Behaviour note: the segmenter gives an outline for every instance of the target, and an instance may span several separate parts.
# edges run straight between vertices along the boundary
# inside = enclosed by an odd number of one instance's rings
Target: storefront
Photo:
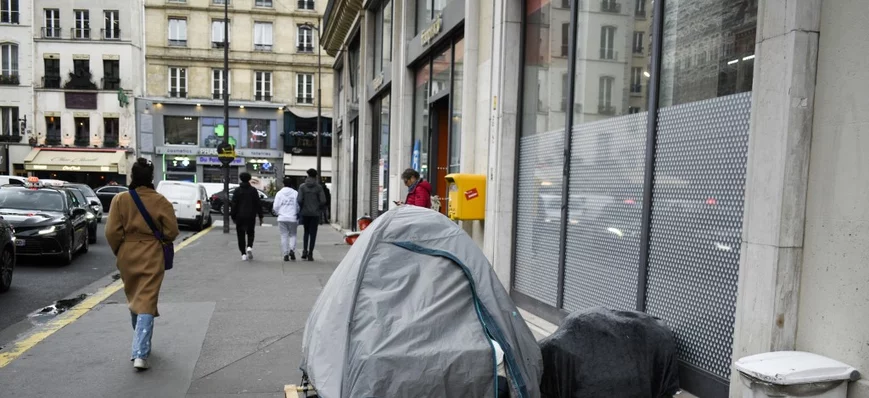
[[[123,151],[110,150],[50,149],[38,149],[32,150],[24,159],[24,169],[36,177],[50,179],[58,179],[72,182],[88,184],[93,187],[103,186],[111,182],[122,184],[127,184],[127,152]]]
[[[394,12],[392,0],[387,0],[375,4],[370,8],[375,14],[375,33],[373,43],[373,58],[374,62],[367,92],[371,94],[368,101],[372,124],[370,152],[371,156],[369,187],[370,192],[368,214],[375,218],[389,209],[389,168],[391,129],[391,103],[392,75],[391,71],[393,55],[392,49]]]

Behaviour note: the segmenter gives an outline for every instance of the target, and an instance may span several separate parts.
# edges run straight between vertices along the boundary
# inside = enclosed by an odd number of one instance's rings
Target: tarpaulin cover
[[[322,398],[395,397],[495,397],[497,392],[496,357],[492,341],[496,341],[504,353],[503,362],[511,387],[511,397],[538,398],[542,364],[539,347],[534,337],[482,252],[465,232],[440,213],[414,206],[402,206],[380,216],[364,231],[332,275],[319,296],[308,319],[303,340],[303,359],[301,367]]]
[[[664,322],[644,313],[631,311],[613,311],[600,307],[573,313],[566,318],[555,333],[540,342],[544,363],[544,372],[541,388],[542,396],[547,398],[570,397],[595,397],[647,398],[671,397],[679,391],[677,353],[674,335]]]

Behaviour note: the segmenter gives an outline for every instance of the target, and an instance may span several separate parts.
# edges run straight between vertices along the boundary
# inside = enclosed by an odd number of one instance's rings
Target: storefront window
[[[289,132],[284,135],[284,151],[295,155],[312,156],[316,156],[317,130],[317,118],[302,118],[296,117],[294,121],[294,130]],[[332,142],[332,135],[328,128],[324,128],[331,124],[324,121],[324,127],[321,131],[321,146],[320,148],[321,156],[326,157],[331,156]]]
[[[247,148],[263,149],[276,148],[277,146],[277,122],[274,120],[258,119],[248,119],[246,133],[247,131]]]
[[[456,42],[454,49],[454,54],[453,79],[451,93],[452,111],[450,137],[449,168],[449,173],[456,173],[460,171],[461,159],[462,137],[462,110],[463,98],[462,94],[463,86],[463,65],[464,43],[463,39]]]
[[[389,95],[385,95],[380,102],[380,123],[379,174],[379,195],[378,200],[379,206],[378,211],[385,211],[389,209],[389,202],[388,189],[389,185],[390,125],[390,99]]]
[[[201,135],[201,146],[208,148],[217,148],[218,145],[223,142],[226,130],[224,127],[224,118],[202,118]],[[229,119],[229,143],[237,147],[246,143],[241,132],[242,119]]]
[[[432,71],[431,96],[434,97],[443,92],[447,92],[450,87],[450,72],[452,57],[452,52],[451,48],[447,48],[435,58],[432,63]]]
[[[208,165],[203,167],[203,183],[223,183],[224,171],[223,167],[219,166]],[[230,166],[229,178],[230,177],[229,184],[239,184],[238,176],[240,172],[239,167],[235,166]]]
[[[348,73],[350,89],[350,94],[349,103],[358,103],[360,92],[359,88],[360,84],[359,79],[359,72],[361,69],[359,43],[358,38],[350,45],[350,48],[348,54],[349,71]]]
[[[172,145],[191,145],[196,146],[198,143],[198,118],[194,117],[170,116],[164,116],[164,130],[165,144]]]
[[[166,157],[166,163],[165,171],[168,173],[196,173],[196,161],[188,157]]]
[[[427,64],[417,70],[415,78],[414,105],[413,142],[412,167],[421,173],[421,177],[429,180],[428,169],[430,137],[428,96],[430,79],[430,66]]]

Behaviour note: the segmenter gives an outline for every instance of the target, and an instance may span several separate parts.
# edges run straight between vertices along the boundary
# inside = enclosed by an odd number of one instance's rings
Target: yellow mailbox
[[[451,220],[484,220],[485,214],[485,208],[486,176],[478,174],[450,174],[445,177],[448,190],[448,215]]]

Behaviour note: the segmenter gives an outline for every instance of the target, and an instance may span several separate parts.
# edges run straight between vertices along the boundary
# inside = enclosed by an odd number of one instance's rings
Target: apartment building
[[[24,171],[42,178],[55,178],[86,183],[96,187],[112,181],[127,183],[128,166],[135,156],[135,116],[132,104],[134,97],[142,95],[144,89],[142,10],[142,0],[80,0],[73,2],[61,0],[33,0],[35,26],[32,37],[34,60],[32,70],[34,81],[34,148],[19,162],[23,167],[15,172]]]
[[[145,0],[145,23],[148,27],[145,69],[147,77],[146,95],[136,103],[139,118],[140,152],[154,157],[158,179],[206,182],[223,182],[223,174],[216,156],[216,147],[229,133],[229,141],[236,145],[238,157],[231,167],[231,182],[236,182],[239,172],[251,172],[262,189],[284,175],[297,176],[301,181],[307,168],[316,167],[317,106],[320,101],[323,176],[330,177],[331,121],[332,96],[317,98],[318,89],[332,93],[332,73],[327,67],[318,75],[319,21],[326,4],[324,0]],[[227,97],[229,102],[228,126],[224,125],[223,105]],[[228,46],[229,72],[224,74],[224,46]],[[331,65],[332,58],[322,53],[323,62]],[[225,23],[229,33],[225,38]]]
[[[0,151],[0,174],[23,173],[23,160],[29,152],[30,148],[28,144],[33,130],[33,75],[31,71],[33,67],[33,10],[31,1],[4,0],[0,2]]]

